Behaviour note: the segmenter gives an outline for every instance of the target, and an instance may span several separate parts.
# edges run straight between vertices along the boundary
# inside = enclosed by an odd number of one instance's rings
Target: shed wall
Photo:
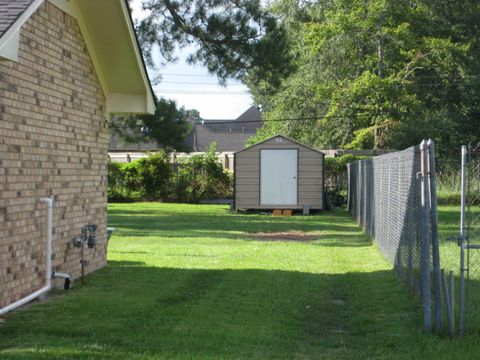
[[[54,196],[53,221],[53,265],[55,271],[64,271],[75,277],[80,275],[80,251],[72,246],[72,238],[80,235],[81,226],[95,222],[98,226],[99,245],[94,249],[85,249],[86,271],[91,271],[106,265],[106,206],[107,150],[108,136],[105,98],[76,20],[46,1],[22,27],[18,63],[9,61],[0,62],[0,307],[5,306],[44,286],[46,222],[46,206],[39,203],[39,197]]]
[[[311,209],[323,209],[323,154],[301,145],[295,143],[282,137],[282,142],[276,142],[277,137],[265,142],[254,146],[250,148],[235,154],[235,207],[238,209],[266,209],[277,208],[281,209],[300,208],[308,204]],[[298,206],[291,206],[279,205],[278,207],[272,206],[264,206],[260,205],[260,149],[298,149],[299,153],[298,166]]]

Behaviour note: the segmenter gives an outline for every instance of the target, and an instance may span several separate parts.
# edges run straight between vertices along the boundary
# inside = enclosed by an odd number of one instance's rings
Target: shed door
[[[298,154],[298,149],[273,150],[267,149],[261,149],[260,190],[260,201],[261,205],[297,205],[297,178],[298,168],[297,164]]]

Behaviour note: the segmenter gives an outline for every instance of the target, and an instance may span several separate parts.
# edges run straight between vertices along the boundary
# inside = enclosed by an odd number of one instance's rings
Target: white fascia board
[[[148,97],[144,94],[135,94],[115,93],[111,93],[107,95],[107,112],[110,114],[115,114],[138,113],[136,114],[154,113],[154,108],[148,109]]]
[[[0,49],[0,60],[8,60],[17,62],[18,60],[18,51],[19,47],[20,31],[18,30],[13,33],[12,33],[10,37],[7,41],[3,43],[1,48]]]
[[[31,4],[30,4],[15,22],[3,35],[0,39],[0,60],[7,60],[18,61],[18,52],[19,44],[20,30],[22,26],[30,17],[42,4],[46,0],[36,0]]]
[[[139,48],[137,38],[135,33],[135,29],[131,25],[132,21],[130,17],[130,11],[128,10],[126,1],[122,0],[116,0],[121,3],[122,9],[124,15],[131,41],[133,45],[139,68],[141,73],[145,88],[146,94],[146,112],[153,114],[155,111],[155,104],[148,75],[146,74],[146,70],[144,64],[143,58]]]

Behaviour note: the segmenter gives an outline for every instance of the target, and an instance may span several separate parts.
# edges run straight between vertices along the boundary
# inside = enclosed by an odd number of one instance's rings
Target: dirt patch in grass
[[[318,235],[309,235],[301,231],[290,231],[286,232],[265,232],[253,233],[249,234],[250,238],[260,241],[276,241],[291,242],[289,241],[296,242],[308,242],[316,240],[318,237]]]

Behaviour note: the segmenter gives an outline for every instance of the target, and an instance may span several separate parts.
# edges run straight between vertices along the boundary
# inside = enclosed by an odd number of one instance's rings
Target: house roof
[[[153,93],[134,29],[128,5],[127,0],[47,0],[76,19],[93,63],[107,100],[107,113],[153,113],[155,108]],[[0,0],[0,60],[8,60],[17,61],[21,27],[29,18],[46,0]]]
[[[4,33],[8,30],[34,0],[0,0],[0,37],[2,37]]]

